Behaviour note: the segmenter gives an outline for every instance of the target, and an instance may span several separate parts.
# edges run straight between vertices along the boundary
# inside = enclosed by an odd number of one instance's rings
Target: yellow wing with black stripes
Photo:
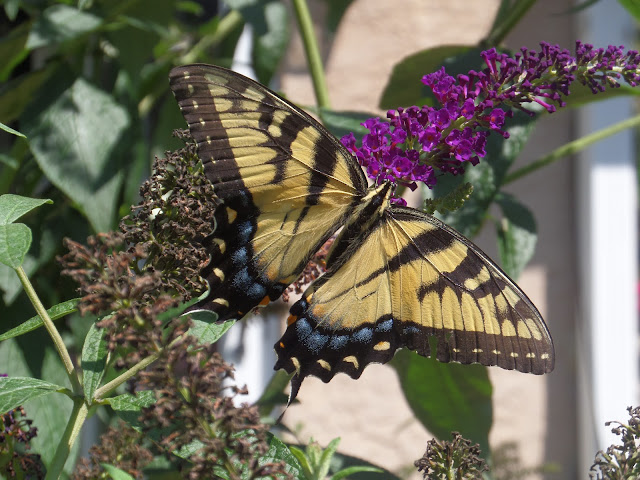
[[[294,397],[305,376],[314,375],[327,382],[339,371],[358,379],[367,363],[387,363],[399,348],[406,347],[425,356],[434,356],[441,362],[477,363],[537,374],[549,373],[554,367],[554,352],[551,336],[539,312],[517,285],[477,247],[464,237],[435,218],[411,208],[389,207],[381,212],[376,222],[360,232],[356,245],[335,258],[327,273],[313,284],[292,308],[287,330],[276,346],[278,361],[276,367],[297,373],[293,381]],[[433,335],[437,340],[437,350],[432,352],[429,340]]]
[[[288,285],[297,279],[311,257],[341,225],[366,192],[367,184],[363,172],[338,141],[311,117],[261,85],[232,71],[210,65],[190,65],[174,68],[170,74],[171,87],[198,147],[198,154],[222,204],[216,213],[216,232],[208,242],[212,258],[205,272],[212,293],[202,307],[216,311],[221,319],[240,318],[258,304],[277,299]]]

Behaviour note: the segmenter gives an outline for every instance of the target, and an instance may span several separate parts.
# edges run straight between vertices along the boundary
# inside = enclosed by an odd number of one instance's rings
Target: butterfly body
[[[275,347],[278,355],[277,367],[295,373],[292,397],[305,377],[312,374],[327,382],[339,371],[357,379],[369,362],[388,362],[398,348],[406,347],[445,362],[478,363],[540,374],[553,369],[553,343],[543,319],[524,293],[477,246],[442,222],[417,210],[390,204],[392,183],[369,189],[361,167],[339,141],[310,116],[258,83],[223,68],[206,65],[189,65],[171,70],[171,86],[198,147],[198,153],[222,205],[216,210],[216,230],[207,244],[212,258],[205,272],[212,293],[202,306],[216,311],[220,319],[239,318],[258,305],[276,299],[289,284],[295,281],[316,251],[341,228],[327,258],[327,272],[314,282],[292,307],[287,330]],[[436,352],[432,352],[431,337],[435,337]]]

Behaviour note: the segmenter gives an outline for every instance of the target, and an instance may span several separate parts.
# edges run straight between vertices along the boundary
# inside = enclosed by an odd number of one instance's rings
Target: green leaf
[[[233,9],[239,11],[247,24],[251,25],[254,34],[253,39],[252,63],[259,81],[268,86],[286,50],[290,35],[288,9],[281,1],[271,0],[227,0],[226,3]]]
[[[504,182],[506,174],[528,140],[538,119],[519,112],[511,119],[507,119],[505,130],[509,133],[510,137],[506,140],[500,135],[493,133],[488,137],[486,148],[487,154],[476,166],[468,166],[464,175],[453,176],[447,175],[440,176],[437,186],[429,193],[437,197],[441,197],[458,187],[462,183],[469,182],[473,187],[473,193],[461,208],[455,212],[441,215],[442,220],[468,238],[473,238],[480,229],[486,217],[487,211]]]
[[[618,0],[618,3],[624,7],[631,16],[638,22],[640,22],[640,5],[637,0]]]
[[[287,374],[284,370],[277,370],[273,375],[256,404],[259,407],[260,415],[264,417],[268,416],[274,408],[279,405],[286,405],[288,401],[288,396],[284,392],[291,379],[291,375]]]
[[[112,465],[101,463],[101,465],[113,480],[136,480],[131,475],[124,471]]]
[[[340,438],[338,437],[330,441],[326,448],[322,450],[322,453],[317,464],[313,467],[318,479],[319,478],[324,479],[327,475],[329,471],[331,464],[332,459],[335,453],[340,442]]]
[[[203,344],[211,344],[217,342],[236,322],[236,320],[229,320],[221,323],[217,323],[218,316],[213,312],[205,310],[197,310],[188,314],[192,320],[192,325],[188,332],[188,334],[195,337]]]
[[[32,331],[42,326],[43,322],[40,316],[36,315],[12,329],[0,335],[0,341],[19,336]],[[76,311],[76,308],[80,298],[75,298],[56,305],[47,310],[50,318],[54,321]]]
[[[96,30],[102,23],[102,19],[92,14],[77,9],[67,5],[54,5],[44,10],[34,23],[28,38],[26,48],[33,49],[46,46],[50,48],[57,44],[74,39],[77,37]]]
[[[336,111],[322,108],[320,111],[320,116],[325,127],[335,136],[339,139],[345,135],[353,132],[356,139],[360,140],[364,134],[368,133],[368,129],[360,124],[370,118],[378,116],[374,113],[346,111]]]
[[[0,225],[9,224],[34,209],[44,204],[51,204],[54,202],[49,199],[40,199],[32,198],[11,194],[0,195]]]
[[[111,96],[80,78],[41,111],[29,113],[22,130],[31,138],[30,145],[37,163],[50,180],[76,203],[76,207],[84,212],[96,231],[107,231],[112,227],[116,211],[117,194],[123,182],[122,172],[114,155],[130,121],[128,114]]]
[[[30,229],[25,225],[21,223],[16,224],[0,225],[0,262],[10,267],[15,269],[21,266],[28,251],[31,245],[32,239],[32,234]]]
[[[370,472],[371,473],[384,473],[383,469],[375,467],[363,466],[354,466],[339,471],[334,474],[329,478],[332,480],[340,480],[348,477],[358,473]],[[390,478],[386,476],[384,478],[388,480]]]
[[[458,431],[465,437],[480,445],[483,456],[487,457],[489,450],[488,436],[492,423],[492,386],[488,377],[487,368],[478,364],[466,365],[439,362],[435,359],[422,357],[406,349],[401,349],[394,357],[392,364],[398,375],[406,398],[414,414],[428,430],[440,439],[447,439],[452,431]]]
[[[46,344],[50,340],[45,332],[37,332],[32,336],[13,339],[0,343],[0,369],[9,374],[12,378],[21,377],[36,377],[45,378],[51,383],[69,387],[69,380],[65,369],[55,349]],[[38,435],[31,440],[31,450],[40,454],[46,466],[51,462],[71,414],[73,403],[67,395],[48,395],[35,398],[31,398],[25,407],[27,416],[38,429]],[[77,455],[79,442],[76,442],[67,463],[67,474],[73,466]],[[0,393],[4,390],[0,386]]]
[[[530,210],[513,196],[502,191],[495,199],[502,209],[503,217],[496,225],[498,237],[498,245],[502,268],[511,278],[518,278],[524,268],[534,255],[537,238],[537,232],[535,218]]]
[[[327,0],[328,9],[327,18],[327,28],[331,34],[335,34],[337,32],[339,25],[343,18],[348,8],[350,7],[354,0]]]
[[[26,138],[26,136],[20,132],[9,127],[0,122],[0,129],[1,129],[11,134],[25,138]]]
[[[0,377],[0,414],[4,414],[9,411],[23,404],[29,400],[37,398],[44,395],[65,390],[64,387],[34,378],[26,377]]]
[[[97,327],[93,323],[85,339],[82,352],[83,387],[86,400],[90,403],[93,399],[94,392],[99,386],[104,375],[107,357],[107,342],[105,336],[105,330]]]
[[[119,417],[135,429],[139,431],[144,426],[139,422],[139,418],[142,408],[149,407],[155,403],[156,399],[154,391],[140,391],[136,395],[128,394],[123,394],[106,400]]]
[[[289,448],[289,447],[271,433],[267,432],[267,438],[269,446],[268,450],[259,460],[260,465],[273,462],[284,461],[286,465],[285,470],[295,478],[299,479],[304,478],[303,473],[303,469],[296,457]]]
[[[466,71],[476,67],[481,60],[479,54],[481,50],[465,46],[451,45],[453,46],[443,46],[424,50],[406,57],[395,65],[379,102],[379,107],[385,110],[424,104],[428,95],[428,89],[422,84],[421,80],[424,75],[437,71],[444,65],[448,74],[453,76],[466,70],[459,65],[467,65]]]

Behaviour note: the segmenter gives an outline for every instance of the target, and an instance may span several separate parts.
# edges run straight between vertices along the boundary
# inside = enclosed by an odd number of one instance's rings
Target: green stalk
[[[51,463],[48,467],[45,480],[55,480],[59,479],[62,473],[63,469],[75,440],[76,440],[88,413],[88,408],[83,398],[76,398],[70,419],[61,438]]]
[[[306,56],[313,83],[317,106],[320,108],[330,108],[329,95],[321,57],[310,14],[307,4],[305,0],[293,0],[294,9],[304,46]]]
[[[547,155],[507,175],[505,179],[504,184],[510,183],[523,177],[560,159],[576,153],[597,142],[622,131],[626,129],[640,125],[640,115],[622,121],[576,140],[568,143],[558,148]]]
[[[181,62],[187,64],[196,62],[203,53],[218,45],[240,25],[244,22],[242,15],[236,10],[230,10],[228,14],[221,18],[215,32],[210,35],[206,35],[190,49],[188,53],[182,57]]]
[[[44,324],[48,332],[52,339],[64,366],[71,383],[74,394],[82,396],[82,388],[80,384],[72,361],[68,351],[58,331],[41,302],[22,266],[15,269],[20,280],[27,295]]]
[[[94,393],[94,402],[100,402],[103,397],[108,394],[119,386],[127,381],[156,360],[158,359],[164,350],[164,348],[159,351],[150,355],[111,381],[99,388]]]

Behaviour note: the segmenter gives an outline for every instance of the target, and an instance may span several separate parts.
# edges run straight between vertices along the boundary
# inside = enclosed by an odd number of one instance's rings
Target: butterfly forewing
[[[362,172],[342,146],[313,119],[258,83],[222,68],[204,65],[191,65],[173,69],[170,75],[171,87],[198,147],[198,153],[216,193],[223,203],[216,214],[217,228],[213,238],[209,240],[212,259],[206,273],[212,293],[204,306],[216,310],[222,318],[239,317],[267,298],[275,300],[285,287],[297,278],[310,258],[339,226],[366,190],[366,181]]]

